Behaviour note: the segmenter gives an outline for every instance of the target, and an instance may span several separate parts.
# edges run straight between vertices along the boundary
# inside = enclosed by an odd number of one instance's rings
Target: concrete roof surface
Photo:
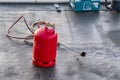
[[[115,11],[107,11],[91,12],[93,11],[87,12],[79,12],[77,13],[72,11],[68,4],[61,4],[60,6],[63,12],[59,13],[55,12],[54,4],[4,4],[0,4],[0,80],[120,80],[120,36],[120,22],[120,13]],[[5,34],[6,29],[19,17],[22,15],[25,16],[29,25],[37,21],[45,21],[52,22],[56,24],[56,30],[58,34],[58,41],[70,47],[79,51],[84,51],[87,53],[86,57],[82,57],[78,55],[79,54],[69,50],[62,46],[58,47],[57,51],[56,64],[54,67],[50,68],[42,68],[36,67],[31,63],[32,51],[32,46],[29,46],[25,44],[23,40],[15,40],[17,39],[10,40]],[[21,20],[12,31],[13,36],[24,36],[30,33],[26,27],[22,20]]]

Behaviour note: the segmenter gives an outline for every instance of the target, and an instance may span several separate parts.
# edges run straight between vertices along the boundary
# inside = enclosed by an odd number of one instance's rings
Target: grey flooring
[[[120,18],[120,13],[115,11],[108,11],[104,10],[97,12],[79,12],[77,13],[72,11],[68,4],[60,4],[62,12],[61,13],[57,13],[55,9],[53,4],[0,4],[0,80],[120,80],[120,36],[120,22],[119,24]],[[24,43],[23,40],[14,40],[16,39],[11,40],[6,37],[5,32],[8,27],[19,17],[22,15],[25,16],[30,26],[33,22],[34,22],[42,20],[42,21],[46,21],[55,23],[56,25],[56,30],[58,34],[58,41],[64,44],[69,47],[80,51],[84,51],[87,53],[86,57],[82,57],[78,55],[78,53],[73,52],[69,50],[62,46],[58,47],[57,51],[56,64],[54,67],[50,68],[43,68],[35,67],[31,62],[32,50],[32,46],[29,46]],[[20,21],[13,30],[12,34],[16,36],[24,36],[28,34],[30,34],[29,33],[23,22],[24,21]]]

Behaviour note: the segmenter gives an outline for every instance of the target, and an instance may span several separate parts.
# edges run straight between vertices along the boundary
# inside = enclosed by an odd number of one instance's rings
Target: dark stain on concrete
[[[19,75],[17,72],[18,71],[14,71],[16,70],[14,66],[10,66],[12,67],[9,67],[5,70],[4,75],[6,77],[11,77]]]
[[[117,31],[110,31],[108,34],[109,39],[110,38],[113,43],[115,43],[116,46],[120,47],[120,30],[115,30]]]

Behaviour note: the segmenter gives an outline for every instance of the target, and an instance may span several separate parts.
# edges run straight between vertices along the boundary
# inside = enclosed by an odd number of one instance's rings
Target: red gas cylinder
[[[51,67],[55,65],[56,60],[56,56],[57,42],[57,34],[55,30],[53,29],[55,28],[50,28],[45,25],[45,27],[40,27],[35,31],[34,38],[33,48],[32,63],[35,65],[41,67]]]

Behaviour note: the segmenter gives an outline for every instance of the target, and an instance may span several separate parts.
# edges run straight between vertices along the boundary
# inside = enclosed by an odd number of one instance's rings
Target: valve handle
[[[32,24],[32,26],[31,26],[34,31],[35,24],[36,26],[37,24],[39,29],[40,27],[40,25],[45,25],[45,27],[53,27],[51,28],[55,29],[55,24],[49,23],[50,22],[41,21],[39,22],[35,22],[37,23]]]

